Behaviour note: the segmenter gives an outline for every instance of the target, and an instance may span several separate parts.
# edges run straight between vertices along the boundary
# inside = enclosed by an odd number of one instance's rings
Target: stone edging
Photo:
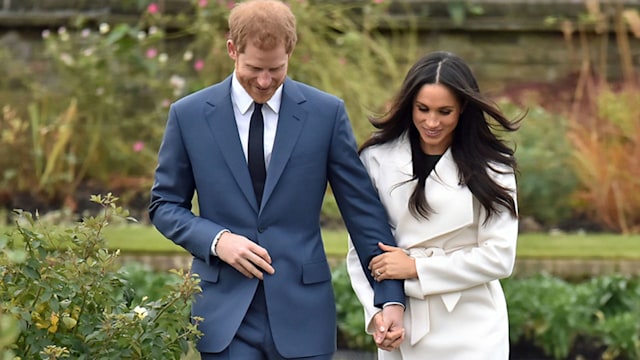
[[[548,273],[563,278],[584,278],[602,275],[618,273],[632,275],[640,275],[640,260],[618,259],[543,259],[517,258],[513,274],[516,276],[525,276],[543,273]],[[155,270],[164,271],[172,269],[189,269],[191,264],[191,256],[186,254],[122,254],[119,258],[122,263],[134,261],[148,265]],[[338,263],[338,259],[331,259],[332,264]]]

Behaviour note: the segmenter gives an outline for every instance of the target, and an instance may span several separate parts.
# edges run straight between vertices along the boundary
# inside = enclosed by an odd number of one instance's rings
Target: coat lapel
[[[467,187],[459,184],[458,170],[449,148],[436,165],[435,169],[427,179],[425,190],[428,201],[435,212],[429,216],[429,220],[426,226],[424,220],[417,219],[408,211],[407,202],[415,186],[417,180],[406,183],[412,176],[411,152],[408,138],[404,137],[380,161],[385,168],[380,172],[379,189],[381,198],[388,211],[394,232],[399,246],[408,248],[436,238],[444,238],[460,229],[474,222],[473,196]]]
[[[424,235],[426,239],[432,239],[446,234],[453,233],[457,230],[465,227],[474,222],[474,216],[473,197],[471,192],[465,185],[461,185],[458,172],[458,168],[455,163],[450,149],[448,149],[437,164],[434,173],[433,171],[427,180],[425,191],[426,195],[436,212],[430,217],[429,228]]]
[[[282,100],[280,108],[277,128],[272,153],[271,161],[267,170],[267,175],[263,197],[263,208],[269,199],[288,161],[299,138],[307,113],[300,105],[306,101],[305,97],[300,91],[295,83],[291,79],[287,78],[284,84],[283,91]]]
[[[218,86],[212,88],[212,93],[205,106],[204,117],[218,146],[231,173],[245,196],[257,213],[258,206],[243,150],[238,131],[233,109],[230,95],[231,87],[231,77],[229,77]]]

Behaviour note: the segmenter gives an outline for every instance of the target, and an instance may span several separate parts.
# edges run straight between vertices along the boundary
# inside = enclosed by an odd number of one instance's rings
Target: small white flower
[[[82,30],[81,35],[82,38],[87,38],[91,34],[91,30],[87,28],[86,28]]]
[[[42,38],[49,38],[51,34],[50,30],[46,29],[42,31]]]
[[[193,59],[193,52],[189,50],[183,54],[183,60],[187,62]]]
[[[146,32],[142,31],[139,31],[137,34],[137,39],[140,41],[144,40],[146,37]]]
[[[72,66],[74,64],[74,60],[72,56],[70,54],[66,53],[62,53],[61,55],[60,53],[60,59],[64,64],[68,66]]]
[[[179,90],[183,89],[186,84],[186,82],[185,78],[182,77],[177,75],[172,75],[170,78],[170,84],[174,89],[178,89]]]
[[[148,311],[146,308],[138,306],[136,306],[133,310],[133,311],[137,317],[137,318],[141,320],[148,316]]]
[[[168,54],[164,53],[161,53],[158,57],[158,61],[161,63],[166,63],[168,59]]]
[[[58,30],[59,37],[61,41],[68,41],[70,36],[65,27],[60,27]]]
[[[157,33],[159,29],[155,26],[151,26],[148,31],[149,36],[150,35],[153,35]]]
[[[110,25],[107,23],[101,23],[99,26],[99,31],[101,34],[105,34],[109,32],[110,30]]]

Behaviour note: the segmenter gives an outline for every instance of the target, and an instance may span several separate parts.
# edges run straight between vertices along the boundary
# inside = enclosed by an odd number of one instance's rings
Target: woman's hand
[[[385,253],[378,255],[372,259],[368,267],[372,275],[377,282],[388,279],[398,279],[396,280],[417,278],[415,259],[407,255],[404,250],[398,247],[389,246],[379,242],[378,245]]]

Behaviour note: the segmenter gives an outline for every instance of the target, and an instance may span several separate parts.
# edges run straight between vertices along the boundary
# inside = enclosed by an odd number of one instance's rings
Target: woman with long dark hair
[[[388,214],[398,247],[379,245],[385,252],[371,260],[369,268],[376,281],[403,279],[408,304],[405,313],[405,340],[394,349],[379,350],[379,359],[488,359],[508,359],[509,347],[507,307],[499,279],[510,276],[514,265],[518,227],[514,150],[498,135],[497,131],[515,132],[521,119],[508,120],[497,105],[482,94],[471,70],[461,58],[448,52],[433,52],[420,59],[409,71],[386,115],[371,120],[377,130],[361,147],[360,154]],[[360,266],[357,254],[351,246],[347,259],[352,285],[365,310],[367,331],[371,333],[382,315],[372,304],[373,290]]]

